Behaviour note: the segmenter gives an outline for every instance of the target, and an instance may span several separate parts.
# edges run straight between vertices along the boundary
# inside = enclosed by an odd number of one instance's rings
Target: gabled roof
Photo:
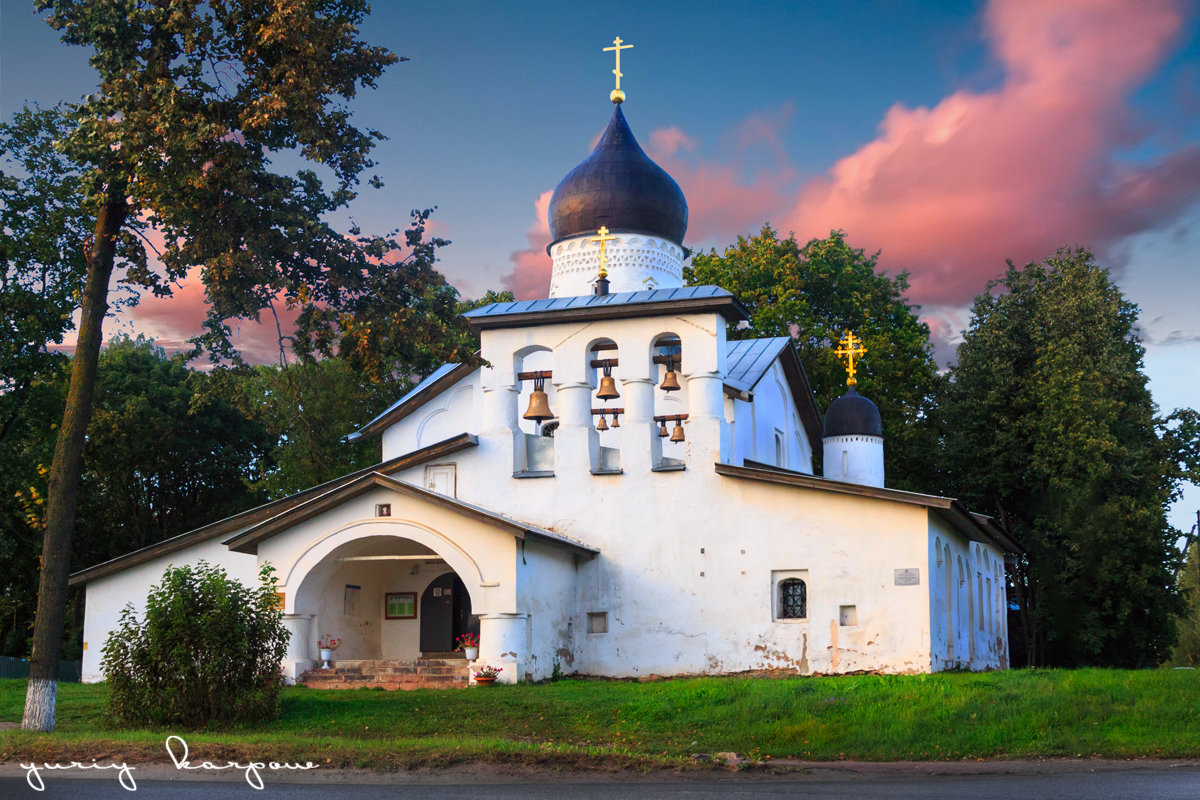
[[[446,456],[477,444],[476,436],[464,433],[446,440],[318,485],[290,496],[267,503],[74,573],[70,576],[69,585],[78,586],[119,571],[221,536],[226,536],[240,529],[273,517],[366,474],[395,472]]]
[[[479,367],[462,364],[443,364],[406,394],[357,431],[345,437],[344,442],[351,443],[364,437],[376,434],[407,416],[430,400],[474,371]]]
[[[520,539],[534,538],[590,556],[599,553],[598,549],[553,532],[491,511],[375,472],[371,472],[293,507],[232,537],[224,542],[233,552],[256,553],[260,543],[294,526],[317,516],[377,487],[381,487],[405,496],[442,507],[501,529]]]
[[[732,341],[727,343],[727,374],[724,385],[739,392],[750,393],[767,373],[774,362],[779,359],[810,443],[814,447],[822,440],[822,418],[802,364],[794,347],[790,346],[790,337],[772,337],[768,338]]]
[[[583,321],[706,312],[719,312],[728,320],[736,322],[748,319],[747,309],[728,291],[716,286],[693,286],[601,295],[590,295],[495,303],[475,309],[464,314],[474,330],[576,321]]]
[[[765,375],[780,353],[790,342],[790,337],[773,337],[732,341],[727,342],[727,372],[724,383],[742,391],[750,392]]]
[[[846,494],[925,507],[938,515],[970,539],[991,542],[1005,552],[1014,553],[1025,552],[1003,527],[990,518],[968,512],[957,499],[838,481],[747,460],[745,467],[717,463],[714,469],[721,475],[835,493]]]

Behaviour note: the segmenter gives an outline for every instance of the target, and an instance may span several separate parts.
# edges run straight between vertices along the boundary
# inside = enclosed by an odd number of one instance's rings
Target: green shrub
[[[195,566],[169,567],[158,585],[151,588],[142,620],[130,603],[122,612],[119,625],[104,645],[102,663],[110,688],[109,709],[116,719],[127,724],[183,725],[194,728],[216,723],[269,719],[277,716],[282,679],[280,667],[290,635],[282,624],[282,610],[277,607],[276,580],[271,566],[262,567],[259,585],[251,588],[228,576],[224,569],[201,561]]]

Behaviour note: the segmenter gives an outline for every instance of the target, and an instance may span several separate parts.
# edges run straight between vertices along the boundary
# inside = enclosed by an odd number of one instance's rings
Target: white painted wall
[[[110,633],[117,628],[121,611],[128,604],[132,604],[139,614],[144,610],[146,599],[152,586],[160,582],[165,571],[170,565],[193,564],[203,560],[213,565],[223,567],[230,576],[249,586],[257,585],[259,564],[253,556],[230,552],[221,542],[228,536],[222,536],[95,580],[87,584],[85,594],[84,644],[82,678],[85,683],[103,680],[101,667],[102,649]]]
[[[884,442],[882,437],[863,435],[823,437],[823,476],[834,480],[876,487],[884,487]]]
[[[929,532],[928,570],[932,576],[929,611],[932,622],[932,652],[934,669],[963,669],[984,670],[1009,668],[1009,658],[1003,553],[990,543],[969,540],[942,520],[931,516]],[[981,583],[984,591],[981,605],[978,587]]]
[[[388,454],[405,454],[466,432],[473,433],[477,430],[469,426],[479,418],[478,410],[482,395],[478,370],[474,371],[408,416],[383,431],[382,437],[384,457],[389,458]]]
[[[636,233],[616,233],[614,239],[606,243],[607,269],[611,293],[632,292],[658,288],[676,288],[682,286],[683,251],[679,245],[659,237]],[[549,298],[593,294],[595,282],[599,273],[599,244],[592,241],[593,233],[568,238],[554,244],[550,251],[553,264]]]

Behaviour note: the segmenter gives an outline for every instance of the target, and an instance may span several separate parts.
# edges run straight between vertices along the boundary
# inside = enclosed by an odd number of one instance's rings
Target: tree
[[[70,108],[68,132],[55,147],[80,168],[81,204],[90,220],[90,237],[74,244],[83,254],[86,274],[79,304],[81,315],[69,389],[48,478],[45,531],[24,729],[52,731],[65,600],[80,471],[113,268],[140,225],[153,230],[162,244],[151,259],[132,253],[125,280],[160,294],[169,293],[172,282],[197,269],[211,307],[203,343],[218,357],[234,357],[226,319],[252,317],[282,301],[298,304],[316,336],[333,343],[341,337],[323,331],[365,325],[353,303],[345,316],[324,314],[350,301],[391,249],[392,240],[341,234],[323,220],[353,200],[361,171],[371,168],[370,151],[380,133],[354,127],[346,105],[362,86],[370,87],[396,55],[358,40],[358,26],[367,11],[364,0],[182,0],[116,0],[106,3],[36,0],[65,43],[90,47],[99,90]],[[317,164],[332,188],[311,168],[288,175],[274,170],[284,155]]]
[[[343,443],[344,437],[358,429],[395,398],[395,382],[372,383],[344,359],[330,358],[284,366],[260,365],[248,370],[240,370],[217,378],[227,384],[219,391],[230,396],[245,414],[263,428],[269,443],[263,468],[250,484],[260,503],[280,498],[379,462],[378,442]]]
[[[290,639],[276,593],[277,582],[269,565],[262,568],[258,585],[249,587],[228,576],[224,569],[202,561],[194,566],[168,567],[160,583],[151,588],[142,620],[131,603],[123,609],[119,624],[104,644],[102,664],[110,685],[109,708],[116,720],[133,725],[183,725],[197,729],[215,722],[255,722],[276,717],[283,677],[279,667]]]
[[[1174,618],[1182,606],[1172,575],[1178,534],[1166,522],[1166,508],[1178,489],[1181,454],[1165,437],[1142,370],[1143,349],[1136,334],[1138,312],[1088,251],[1064,249],[1041,263],[1009,268],[976,299],[944,409],[946,459],[954,493],[977,509],[997,516],[1028,552],[1010,576],[1030,664],[1073,666],[1089,664],[1129,667],[1162,663],[1174,639]]]
[[[1193,667],[1200,666],[1200,542],[1189,546],[1186,559],[1178,577],[1178,585],[1187,602],[1187,608],[1180,616],[1177,623],[1178,638],[1170,660],[1171,665]]]
[[[255,501],[249,485],[264,467],[269,447],[266,431],[215,391],[213,375],[186,367],[181,356],[169,357],[149,340],[118,337],[99,356],[95,408],[89,424],[78,495],[78,517],[71,555],[72,569],[86,568],[246,509]],[[59,363],[56,372],[35,378],[8,442],[0,447],[5,466],[0,499],[0,595],[0,652],[26,655],[44,519],[47,469],[53,449],[54,422],[61,417],[70,374],[69,363]],[[66,649],[77,658],[82,617],[81,597],[73,595],[68,604]]]
[[[834,231],[825,239],[813,239],[801,247],[793,234],[782,240],[768,223],[755,237],[742,237],[719,256],[715,251],[695,255],[683,272],[688,285],[715,284],[730,291],[750,309],[750,327],[729,327],[729,339],[791,335],[822,409],[846,392],[846,369],[832,353],[834,343],[849,329],[863,338],[867,352],[858,377],[860,393],[874,401],[880,409],[886,441],[888,483],[899,488],[928,491],[931,487],[936,440],[927,421],[941,384],[929,341],[929,327],[920,321],[905,297],[909,285],[906,271],[890,276],[877,271],[878,254],[867,256],[863,250],[850,247],[842,231]]]

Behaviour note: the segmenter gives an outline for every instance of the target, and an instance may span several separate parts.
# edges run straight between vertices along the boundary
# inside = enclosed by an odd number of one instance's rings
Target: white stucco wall
[[[823,437],[823,475],[829,479],[869,486],[881,487],[885,486],[884,461],[884,442],[882,437],[862,435]]]
[[[1003,554],[994,544],[969,540],[938,517],[930,520],[928,568],[931,575],[930,616],[932,623],[932,653],[934,669],[1003,669],[1009,667],[1009,655]]]
[[[518,545],[517,575],[518,587],[518,605],[526,619],[528,638],[521,676],[522,680],[540,680],[552,677],[555,661],[559,664],[564,675],[574,671],[574,642],[580,633],[574,621],[580,616],[578,590],[578,564],[591,561],[565,549],[534,540],[527,540],[523,547]]]
[[[130,602],[140,614],[144,609],[146,599],[152,586],[160,582],[165,571],[170,565],[193,564],[202,560],[225,569],[230,576],[252,586],[258,582],[258,561],[252,556],[231,552],[221,542],[228,537],[222,536],[95,580],[87,584],[85,594],[84,644],[82,674],[84,683],[104,680],[101,668],[102,649],[109,635],[118,626],[121,610]]]
[[[614,238],[606,243],[607,269],[611,293],[632,292],[658,288],[682,287],[683,250],[680,246],[663,238],[637,233],[616,233]],[[599,243],[592,241],[594,234],[586,234],[557,241],[550,249],[552,270],[549,298],[592,294],[599,272]]]
[[[479,418],[478,409],[481,398],[481,388],[478,370],[474,371],[410,414],[384,430],[382,434],[382,447],[385,459],[398,455],[408,453],[466,432],[475,433],[478,429],[472,426]]]
[[[779,361],[775,361],[753,389],[753,401],[726,398],[726,418],[731,424],[732,453],[728,463],[741,463],[747,459],[810,474],[813,474],[812,446],[797,410],[797,406]]]

